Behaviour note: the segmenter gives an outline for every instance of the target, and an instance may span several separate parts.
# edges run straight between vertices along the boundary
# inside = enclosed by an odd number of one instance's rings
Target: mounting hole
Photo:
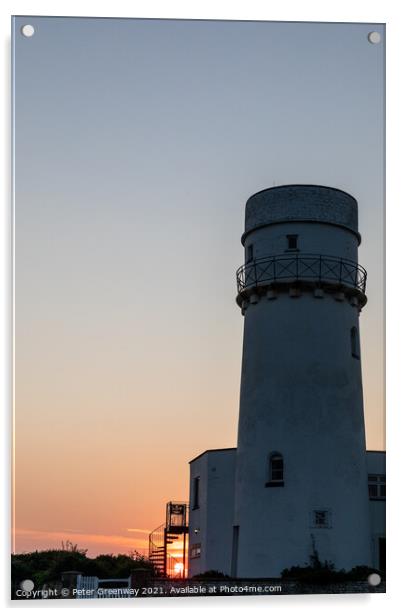
[[[379,574],[377,573],[373,573],[368,576],[368,583],[372,586],[378,586],[381,582],[381,578]]]
[[[379,32],[375,31],[368,33],[368,38],[369,42],[373,44],[377,44],[381,42],[381,35]]]
[[[27,592],[31,592],[34,588],[34,582],[28,578],[20,583],[20,588],[25,591]]]
[[[32,37],[34,35],[35,31],[34,27],[30,24],[26,24],[21,28],[21,32],[23,35],[24,36],[28,38]]]

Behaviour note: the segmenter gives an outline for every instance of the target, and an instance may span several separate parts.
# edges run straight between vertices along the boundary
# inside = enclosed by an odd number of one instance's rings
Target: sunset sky
[[[383,297],[384,211],[384,29],[383,25],[139,20],[17,17],[14,21],[15,135],[15,350],[15,552],[59,546],[68,539],[90,553],[147,551],[149,531],[164,522],[165,503],[170,500],[188,500],[188,461],[206,449],[236,446],[243,320],[235,301],[235,269],[244,261],[241,243],[246,199],[253,193],[274,184],[317,183],[346,190],[358,199],[361,242],[359,261],[368,271],[367,302],[360,319],[367,443],[369,449],[384,449]],[[19,28],[29,22],[36,28],[33,38],[23,38]],[[374,29],[383,35],[380,45],[369,44],[367,34]]]

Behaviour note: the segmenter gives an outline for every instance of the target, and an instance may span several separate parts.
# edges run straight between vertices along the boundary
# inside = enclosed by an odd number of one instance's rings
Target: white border
[[[347,608],[378,616],[378,611],[398,601],[398,589],[401,546],[400,540],[401,500],[397,487],[400,482],[401,418],[402,409],[399,382],[402,376],[402,334],[399,272],[402,264],[402,257],[400,253],[402,220],[399,181],[401,163],[398,156],[402,143],[400,116],[402,111],[402,101],[398,86],[401,82],[400,73],[401,44],[400,9],[396,0],[359,1],[339,0],[331,2],[304,0],[280,0],[275,3],[269,0],[226,1],[222,0],[159,1],[153,0],[115,0],[111,2],[82,0],[34,1],[3,1],[0,10],[4,58],[1,64],[1,81],[5,95],[2,99],[2,134],[7,137],[1,150],[3,196],[0,222],[1,234],[0,301],[1,331],[4,342],[0,356],[0,389],[4,420],[1,432],[3,444],[5,506],[1,510],[4,552],[1,561],[1,590],[2,604],[20,611],[30,607],[45,609],[57,607],[75,611],[81,607],[114,610],[119,607],[140,610],[214,609],[236,611],[252,608],[257,611],[271,609],[286,613],[297,611],[303,615],[317,609],[332,612]],[[149,599],[135,603],[112,600],[103,602],[74,602],[74,607],[68,602],[43,601],[33,606],[25,602],[23,607],[9,601],[9,523],[10,454],[11,356],[11,232],[10,195],[11,191],[10,170],[10,15],[53,15],[76,16],[262,20],[285,21],[321,21],[387,23],[387,288],[387,365],[388,479],[389,493],[387,510],[388,536],[393,537],[388,542],[388,595],[352,595],[265,597],[245,598],[237,597],[198,599]]]

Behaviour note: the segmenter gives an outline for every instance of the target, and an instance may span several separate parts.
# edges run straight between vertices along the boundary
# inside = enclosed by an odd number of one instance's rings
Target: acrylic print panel
[[[385,480],[383,367],[384,77],[385,26],[367,23],[303,23],[30,17],[13,18],[15,237],[15,438],[12,598],[63,599],[146,596],[385,592]]]

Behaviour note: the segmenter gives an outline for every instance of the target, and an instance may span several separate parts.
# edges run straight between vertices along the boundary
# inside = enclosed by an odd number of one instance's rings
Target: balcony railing
[[[364,294],[366,286],[367,272],[363,267],[352,261],[331,256],[311,254],[296,254],[292,255],[279,255],[265,257],[251,261],[240,267],[236,273],[238,294],[241,294],[246,288],[266,285],[281,281],[313,281],[319,284],[331,283],[355,288]]]

